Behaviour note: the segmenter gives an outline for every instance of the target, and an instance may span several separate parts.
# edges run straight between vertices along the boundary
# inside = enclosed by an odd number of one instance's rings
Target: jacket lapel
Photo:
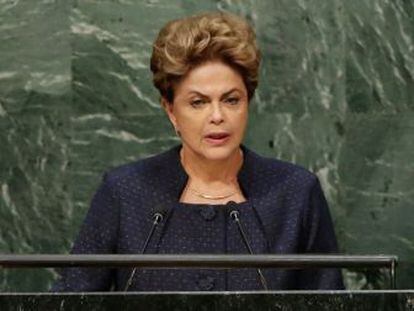
[[[244,162],[238,176],[238,180],[241,188],[245,196],[253,209],[262,230],[266,239],[267,246],[269,251],[276,237],[277,216],[276,209],[281,203],[282,196],[278,194],[280,189],[274,184],[275,178],[271,175],[275,173],[267,163],[270,160],[260,156],[242,145],[242,149],[244,154]]]
[[[151,176],[153,184],[153,189],[147,199],[148,206],[151,206],[151,213],[160,212],[163,214],[164,218],[155,232],[149,247],[149,253],[158,253],[158,248],[173,210],[179,200],[181,194],[187,184],[188,176],[181,165],[180,158],[180,154],[181,144],[156,157],[156,160],[152,169],[154,174]]]

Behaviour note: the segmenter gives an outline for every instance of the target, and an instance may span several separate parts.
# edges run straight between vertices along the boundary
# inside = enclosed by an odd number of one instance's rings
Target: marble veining
[[[346,254],[397,254],[404,263],[398,272],[399,287],[413,288],[414,258],[413,184],[414,132],[413,119],[414,93],[414,1],[373,0],[369,1],[318,0],[314,1],[290,0],[196,1],[192,0],[154,1],[129,0],[125,1],[46,1],[0,0],[0,253],[64,253],[68,251],[104,171],[117,165],[164,151],[179,142],[159,104],[159,96],[152,86],[149,65],[152,41],[160,27],[168,20],[201,11],[219,9],[243,15],[254,25],[263,54],[259,88],[251,105],[249,126],[245,143],[260,154],[295,162],[318,174],[330,205],[341,249]],[[46,290],[55,276],[53,270],[0,271],[0,291],[29,291]],[[386,273],[344,271],[349,288],[370,288],[387,284]]]

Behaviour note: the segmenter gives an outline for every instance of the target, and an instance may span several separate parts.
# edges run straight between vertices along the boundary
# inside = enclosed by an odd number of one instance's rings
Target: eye
[[[206,103],[207,102],[203,99],[195,99],[191,101],[190,104],[192,107],[196,108],[200,107]]]
[[[240,99],[237,97],[230,97],[226,99],[225,102],[231,105],[237,105],[239,103]]]

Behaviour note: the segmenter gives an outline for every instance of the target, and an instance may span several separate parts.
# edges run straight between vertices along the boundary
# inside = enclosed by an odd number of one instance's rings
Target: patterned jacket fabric
[[[92,201],[91,205],[71,252],[75,254],[139,254],[153,223],[153,214],[157,211],[163,211],[166,216],[157,228],[148,245],[146,253],[159,254],[247,254],[248,252],[235,223],[229,215],[229,205],[211,205],[180,203],[179,198],[189,178],[181,165],[179,153],[181,146],[177,146],[161,154],[113,169],[106,174]],[[305,169],[293,164],[274,159],[264,158],[243,146],[244,161],[238,176],[238,182],[247,201],[232,205],[232,209],[237,209],[249,243],[254,254],[284,254],[313,253],[324,254],[337,252],[337,243],[327,203],[317,177]],[[232,269],[137,269],[129,291],[221,291],[226,290],[237,291],[263,290],[262,285],[254,268]],[[123,290],[132,269],[86,268],[67,268],[62,271],[60,279],[53,285],[52,291],[94,291]],[[318,269],[294,270],[266,268],[262,270],[269,288],[273,290],[302,289],[343,289],[340,269]]]

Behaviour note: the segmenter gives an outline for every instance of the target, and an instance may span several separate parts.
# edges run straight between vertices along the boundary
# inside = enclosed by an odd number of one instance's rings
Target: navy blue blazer
[[[161,154],[119,167],[107,173],[94,198],[71,252],[75,254],[124,254],[139,253],[152,224],[154,212],[160,209],[167,210],[166,217],[157,229],[148,246],[146,253],[175,254],[199,253],[222,254],[244,254],[248,253],[235,224],[230,217],[226,205],[207,205],[180,203],[179,198],[189,178],[181,165],[179,153],[181,146],[177,146]],[[317,177],[305,169],[290,163],[262,157],[243,146],[244,161],[237,180],[247,201],[236,205],[250,244],[255,254],[333,253],[337,251],[337,243],[327,204]],[[138,269],[130,289],[135,291],[249,290],[263,290],[255,269],[246,268],[229,270],[211,269]],[[132,269],[67,268],[63,270],[60,278],[53,286],[52,291],[92,291],[123,290]],[[341,271],[334,269],[296,270],[262,269],[270,289],[343,289]]]

